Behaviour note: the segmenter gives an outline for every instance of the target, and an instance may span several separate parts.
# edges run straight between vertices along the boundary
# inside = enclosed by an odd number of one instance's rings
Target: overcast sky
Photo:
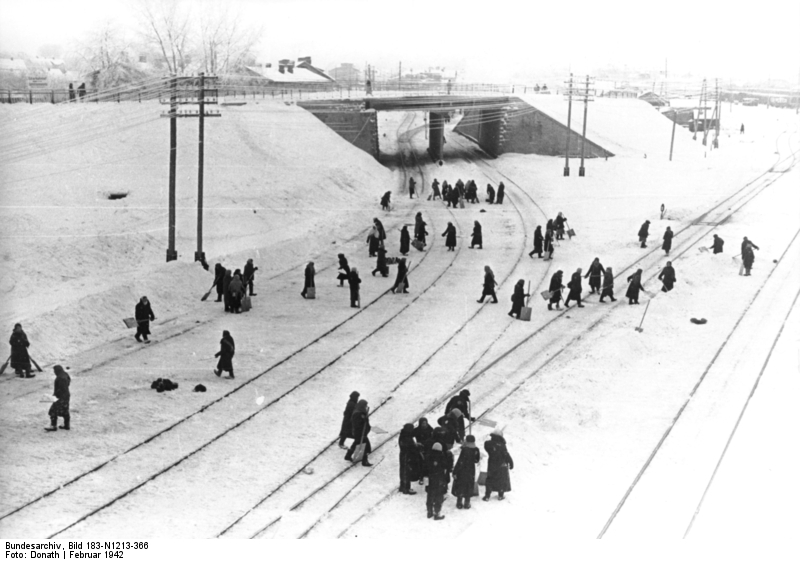
[[[782,79],[797,83],[800,66],[800,0],[760,0],[756,1],[684,0],[655,2],[619,0],[552,0],[548,1],[486,0],[413,0],[394,2],[375,0],[232,0],[226,3],[239,9],[248,21],[262,23],[266,32],[258,50],[264,61],[312,55],[314,64],[328,69],[342,62],[352,62],[362,68],[365,61],[389,71],[403,61],[404,70],[441,66],[459,69],[464,78],[509,81],[517,74],[569,68],[580,74],[608,65],[652,71],[664,69],[666,58],[671,77],[689,72],[710,78]],[[36,53],[42,44],[57,44],[67,48],[106,20],[115,20],[122,28],[135,29],[131,0],[0,0],[0,50]]]

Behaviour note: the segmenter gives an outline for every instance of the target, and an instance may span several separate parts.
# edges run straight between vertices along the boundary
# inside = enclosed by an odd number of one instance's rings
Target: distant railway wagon
[[[745,106],[756,106],[759,104],[759,100],[756,98],[744,98],[742,101],[742,105]]]

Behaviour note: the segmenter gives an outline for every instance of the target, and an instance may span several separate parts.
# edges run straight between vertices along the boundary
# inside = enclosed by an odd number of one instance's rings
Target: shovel
[[[648,300],[642,319],[639,326],[635,328],[636,331],[641,333],[643,330],[642,325],[649,307],[650,301]]]
[[[210,295],[212,293],[211,292],[216,284],[216,279],[207,293],[206,293],[202,296],[201,301],[206,301]]]
[[[0,375],[2,375],[5,371],[9,363],[11,357],[9,355],[9,357],[2,366],[1,368],[0,366]]]

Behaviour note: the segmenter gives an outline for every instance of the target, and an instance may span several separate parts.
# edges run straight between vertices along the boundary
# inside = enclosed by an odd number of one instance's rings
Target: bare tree
[[[176,74],[184,72],[189,62],[188,54],[191,47],[191,16],[188,4],[177,0],[137,0],[137,6],[141,22],[142,32],[147,43],[157,47],[170,73]]]
[[[85,40],[78,42],[75,54],[81,71],[87,77],[91,87],[97,89],[103,89],[138,80],[142,78],[144,74],[130,61],[130,41],[114,22],[106,21],[87,35]]]
[[[228,4],[210,1],[206,1],[201,12],[199,30],[202,47],[203,64],[205,72],[212,74],[224,74],[235,70],[248,62],[252,55],[252,50],[263,34],[263,27],[247,25],[240,12],[232,10]]]

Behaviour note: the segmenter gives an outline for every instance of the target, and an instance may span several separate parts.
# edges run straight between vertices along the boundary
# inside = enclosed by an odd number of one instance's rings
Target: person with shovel
[[[582,281],[582,269],[578,268],[571,278],[567,286],[570,290],[566,299],[565,300],[565,307],[569,309],[569,303],[572,299],[576,301],[579,308],[585,307],[581,304]]]
[[[217,297],[216,302],[221,302],[223,297],[224,292],[224,288],[223,281],[225,276],[226,270],[224,266],[220,263],[215,264],[215,277],[214,286],[216,287]]]
[[[675,271],[670,260],[666,265],[659,274],[658,279],[662,281],[663,285],[661,290],[666,293],[672,290],[676,281]]]
[[[249,295],[252,296],[258,295],[254,291],[254,275],[258,268],[254,266],[253,259],[248,259],[246,264],[244,267],[244,288],[246,292],[249,287]]]
[[[723,251],[724,240],[714,233],[713,237],[713,241],[712,246],[708,249],[712,249],[714,254],[722,253]]]
[[[9,342],[11,348],[11,352],[9,360],[11,368],[13,369],[17,377],[24,378],[32,378],[36,375],[32,372],[30,355],[28,353],[29,341],[20,323],[16,323],[13,329]]]
[[[552,228],[547,228],[544,238],[544,250],[548,255],[544,260],[552,260],[554,251],[553,234]]]
[[[625,296],[629,299],[629,305],[638,304],[639,292],[644,289],[644,288],[641,282],[641,277],[643,272],[642,269],[638,269],[637,271],[627,278],[629,285]]]
[[[564,288],[563,284],[563,271],[559,270],[552,276],[549,288],[550,296],[548,306],[548,310],[552,311],[552,305],[556,304],[556,309],[560,310],[561,293]]]
[[[344,459],[347,461],[352,461],[354,453],[359,445],[364,444],[364,449],[361,461],[361,466],[370,467],[373,465],[368,461],[368,456],[371,451],[371,444],[367,435],[368,435],[371,429],[368,416],[369,410],[368,404],[366,400],[362,399],[357,402],[351,419],[352,425],[352,433],[354,436],[354,441],[347,453]]]
[[[556,232],[556,240],[563,240],[565,231],[565,224],[567,220],[565,216],[564,218],[562,211],[561,213],[560,211],[554,221],[554,225]]]
[[[512,317],[512,318],[516,316],[516,319],[520,319],[521,310],[525,306],[526,298],[530,296],[529,294],[525,293],[524,284],[524,280],[520,279],[515,285],[513,294],[511,297],[512,307],[508,315]]]

